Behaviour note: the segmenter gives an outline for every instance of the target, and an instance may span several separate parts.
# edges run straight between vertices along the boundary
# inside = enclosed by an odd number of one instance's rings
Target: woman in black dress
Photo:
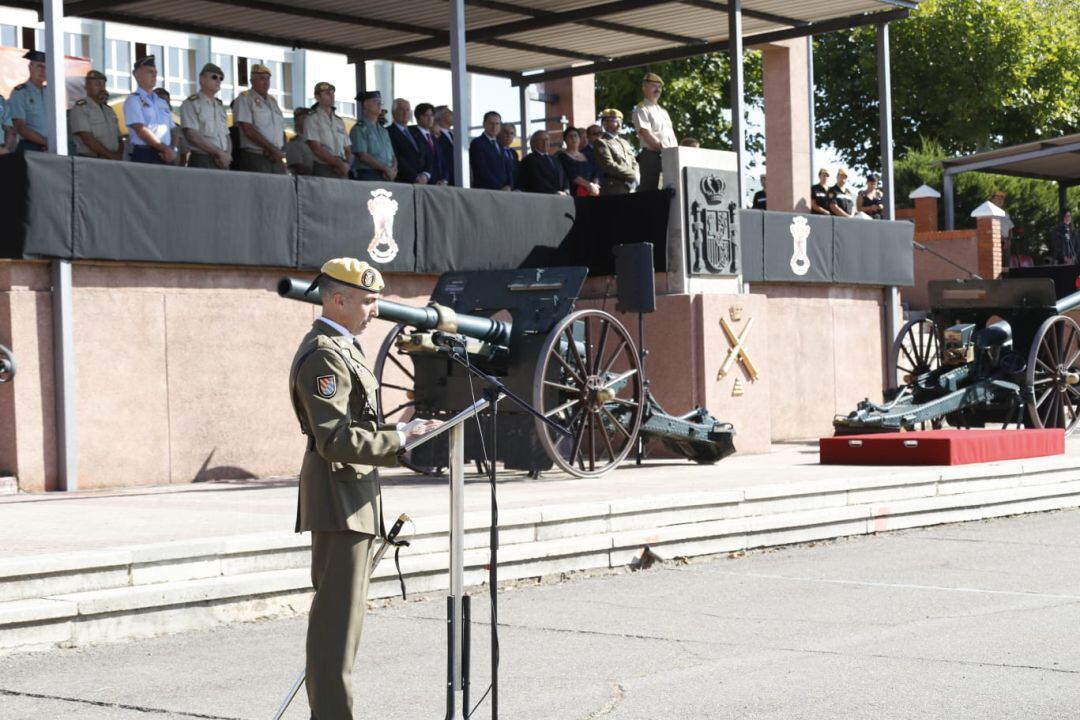
[[[581,130],[569,126],[564,133],[563,137],[566,149],[558,153],[558,158],[570,183],[571,191],[574,196],[599,196],[600,187],[597,181],[598,170],[593,160],[580,151],[581,139]]]

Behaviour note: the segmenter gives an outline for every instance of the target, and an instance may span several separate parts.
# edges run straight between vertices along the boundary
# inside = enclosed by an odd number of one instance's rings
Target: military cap
[[[336,87],[332,84],[328,82],[318,82],[314,87],[314,95],[318,95],[319,93],[327,91],[336,91]]]
[[[106,75],[100,71],[92,69],[93,70],[88,71],[85,77],[88,80],[94,80],[107,81]]]
[[[37,62],[46,63],[46,54],[42,52],[34,50],[28,50],[22,57],[26,59],[31,62]]]
[[[642,82],[654,82],[663,85],[663,81],[660,76],[654,73],[649,72],[643,78]]]
[[[136,60],[134,64],[133,71],[143,67],[150,67],[156,69],[155,55],[148,55]]]
[[[620,121],[623,120],[623,114],[620,110],[612,108],[606,108],[601,113],[601,118],[605,118],[612,117],[618,118]]]
[[[877,182],[878,179],[876,175],[872,174],[868,174],[865,178],[867,182]]]
[[[836,174],[838,178],[841,177],[848,177],[848,175],[845,169],[841,167],[840,169],[839,167]]]
[[[223,77],[224,77],[224,73],[222,69],[217,65],[212,63],[206,63],[200,71],[200,75],[211,73],[215,73]]]
[[[381,273],[366,262],[353,258],[344,257],[330,260],[323,264],[320,273],[312,282],[305,294],[312,292],[317,286],[319,280],[324,276],[342,284],[370,292],[380,292],[385,286]]]
[[[378,90],[373,90],[369,91],[364,91],[360,93],[356,97],[356,101],[363,102],[367,100],[376,98],[381,99],[381,92]]]
[[[270,70],[266,65],[260,64],[254,64],[250,71],[250,74],[263,74],[270,75],[272,74]]]

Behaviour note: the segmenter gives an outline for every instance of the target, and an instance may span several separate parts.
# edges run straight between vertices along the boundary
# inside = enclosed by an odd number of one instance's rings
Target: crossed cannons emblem
[[[736,361],[743,366],[751,381],[756,381],[758,377],[758,372],[744,347],[753,323],[753,318],[748,319],[741,332],[737,336],[725,317],[720,317],[720,325],[731,346],[717,374],[718,381],[727,375]]]

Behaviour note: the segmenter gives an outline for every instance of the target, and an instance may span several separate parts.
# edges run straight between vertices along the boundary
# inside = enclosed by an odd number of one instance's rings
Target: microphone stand
[[[500,396],[505,396],[520,408],[554,430],[568,437],[573,437],[571,432],[546,416],[506,386],[502,381],[474,366],[468,359],[468,354],[463,341],[454,338],[441,347],[452,360],[485,384],[484,395],[489,402],[490,432],[492,449],[488,463],[488,478],[491,488],[491,518],[489,532],[490,557],[488,579],[489,584],[492,620],[491,627],[491,685],[490,689],[492,720],[498,720],[498,668],[499,648],[497,636],[497,561],[499,537],[496,495],[497,470],[497,409]],[[466,625],[462,635],[462,659],[463,719],[468,720],[471,714],[468,704],[468,660],[470,656],[469,644],[471,634]],[[447,720],[456,719],[452,692],[448,692]],[[463,624],[467,624],[470,619],[463,617]],[[465,608],[470,607],[466,597]]]

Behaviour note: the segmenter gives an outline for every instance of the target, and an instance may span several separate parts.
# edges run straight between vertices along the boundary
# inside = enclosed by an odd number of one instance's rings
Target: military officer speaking
[[[623,115],[621,111],[609,108],[602,111],[601,115],[604,132],[596,144],[596,158],[598,167],[603,174],[600,192],[601,196],[625,194],[632,192],[640,180],[640,172],[638,162],[628,141],[619,135]]]
[[[286,170],[284,165],[285,155],[283,148],[285,143],[284,118],[276,100],[269,92],[271,73],[267,66],[255,63],[250,72],[251,88],[239,94],[233,105],[234,120],[240,127],[239,141],[240,151],[238,164],[239,170],[277,174],[285,174]]]
[[[183,101],[180,110],[181,126],[191,149],[187,166],[211,169],[228,169],[232,161],[231,149],[226,110],[221,100],[217,97],[224,75],[220,67],[208,62],[200,72],[199,81],[200,90]]]
[[[301,469],[296,532],[312,531],[312,580],[315,590],[310,612],[307,639],[306,685],[312,717],[318,720],[352,720],[351,673],[361,634],[375,538],[384,532],[377,466],[392,466],[405,442],[439,427],[440,421],[422,421],[399,426],[377,422],[377,382],[355,339],[377,315],[377,302],[384,283],[379,271],[354,258],[338,258],[324,264],[316,281],[324,311],[302,341],[291,365],[290,383],[293,406],[308,443]]]
[[[105,88],[106,76],[98,70],[91,70],[86,74],[85,83],[86,97],[77,101],[69,112],[69,129],[74,141],[76,154],[80,156],[114,160],[121,160],[123,156],[122,145],[117,116],[108,102],[109,94]]]
[[[9,112],[12,123],[19,139],[16,148],[16,152],[35,151],[44,151],[48,149],[48,125],[49,119],[45,93],[46,73],[46,53],[30,50],[23,55],[29,62],[29,80],[13,89],[9,102]]]

